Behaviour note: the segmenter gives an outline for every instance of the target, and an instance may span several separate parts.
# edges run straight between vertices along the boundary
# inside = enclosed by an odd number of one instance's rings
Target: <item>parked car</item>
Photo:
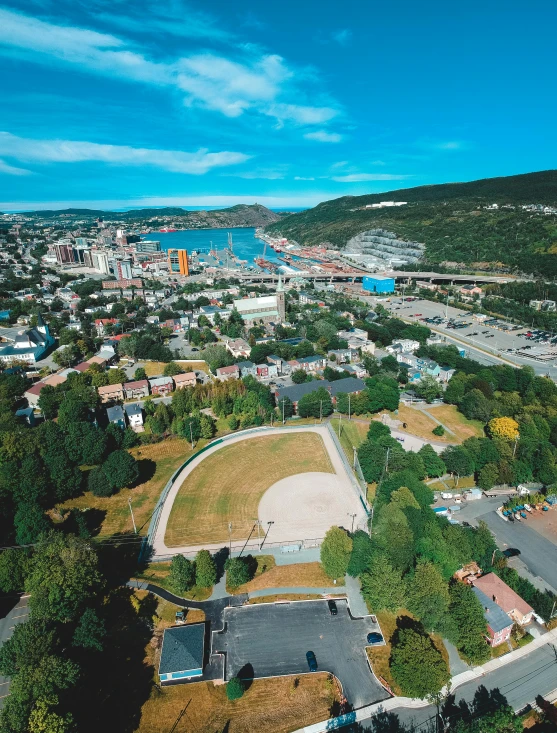
[[[520,550],[516,548],[509,548],[505,550],[504,550],[502,554],[506,557],[509,558],[513,557],[518,556],[521,554]]]
[[[381,634],[376,632],[372,632],[367,634],[367,643],[371,645],[372,644],[378,644],[383,643],[383,638]]]
[[[316,657],[313,651],[308,651],[306,654],[306,658],[310,672],[316,672],[318,668]]]
[[[330,600],[329,599],[328,604],[329,611],[332,616],[336,616],[338,613],[338,609],[335,601],[334,600]]]

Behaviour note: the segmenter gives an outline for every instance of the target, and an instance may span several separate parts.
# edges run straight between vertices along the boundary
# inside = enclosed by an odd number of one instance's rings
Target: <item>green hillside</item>
[[[517,270],[553,276],[557,273],[557,236],[557,216],[521,209],[521,205],[540,204],[557,208],[557,170],[461,183],[426,186],[355,197],[349,196],[322,203],[313,209],[289,216],[265,228],[268,233],[282,235],[303,244],[327,243],[342,249],[351,237],[366,230],[382,228],[395,233],[399,238],[424,243],[426,247],[424,263],[438,264],[446,262],[503,264]],[[407,201],[407,205],[395,208],[365,209],[366,205],[388,200]],[[483,207],[496,203],[501,206],[518,207],[487,210]]]

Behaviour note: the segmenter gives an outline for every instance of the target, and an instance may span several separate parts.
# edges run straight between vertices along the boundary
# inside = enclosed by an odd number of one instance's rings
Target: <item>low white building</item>
[[[132,403],[130,404],[125,404],[124,407],[128,421],[129,425],[132,429],[137,431],[143,427],[143,412],[140,403]]]
[[[388,346],[387,346],[385,350],[390,353],[413,353],[420,347],[420,343],[418,341],[410,339],[401,339]]]

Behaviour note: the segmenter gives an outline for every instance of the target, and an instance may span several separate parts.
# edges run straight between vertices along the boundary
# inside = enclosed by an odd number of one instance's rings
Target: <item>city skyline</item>
[[[452,181],[461,181],[554,168],[556,164],[552,145],[555,103],[551,97],[554,50],[551,35],[557,11],[549,2],[534,2],[527,16],[517,2],[467,5],[466,11],[434,3],[419,8],[405,0],[394,10],[350,1],[339,7],[308,2],[301,7],[287,0],[278,9],[241,1],[232,8],[219,0],[207,12],[197,3],[176,2],[162,12],[154,3],[140,2],[130,6],[98,0],[88,5],[44,1],[0,5],[2,68],[3,123],[0,127],[0,210],[75,206],[108,209],[144,206],[221,206],[257,202],[271,207],[312,206],[326,199]]]

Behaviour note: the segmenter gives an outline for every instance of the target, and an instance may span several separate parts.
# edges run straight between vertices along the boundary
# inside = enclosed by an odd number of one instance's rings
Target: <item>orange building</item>
[[[178,274],[188,276],[189,272],[188,255],[187,250],[181,249],[168,249],[168,255],[169,273]]]

